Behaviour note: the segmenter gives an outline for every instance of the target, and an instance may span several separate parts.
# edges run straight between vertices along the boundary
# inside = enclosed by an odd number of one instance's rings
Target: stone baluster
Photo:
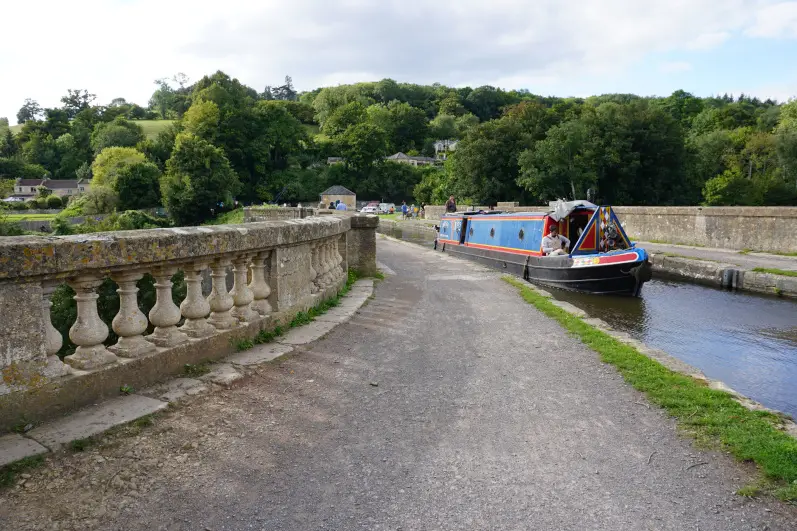
[[[134,271],[112,275],[112,280],[118,284],[117,292],[119,296],[120,306],[119,311],[112,321],[113,330],[119,337],[117,343],[108,349],[120,357],[131,358],[136,358],[155,351],[156,347],[144,338],[143,334],[146,330],[148,325],[148,319],[139,308],[137,297],[138,289],[136,284],[144,275],[143,271]]]
[[[254,301],[250,307],[260,315],[264,316],[271,312],[272,308],[268,300],[271,293],[271,289],[265,278],[265,264],[270,255],[271,251],[264,251],[253,257],[251,265],[251,280],[249,287],[252,292],[254,297]]]
[[[332,242],[328,240],[325,242],[326,268],[326,275],[325,282],[327,288],[333,285],[334,281],[334,264],[332,248]]]
[[[65,375],[70,372],[69,366],[63,363],[57,355],[63,343],[63,339],[60,333],[52,324],[50,309],[52,305],[50,298],[55,290],[56,286],[52,284],[44,284],[42,287],[42,316],[44,325],[45,349],[47,355],[46,366],[41,373],[46,377],[53,378]]]
[[[216,330],[206,319],[211,310],[210,304],[202,294],[202,271],[207,268],[207,263],[197,262],[187,266],[184,270],[187,290],[186,295],[180,306],[181,313],[185,317],[185,321],[180,330],[191,338],[204,338],[214,334]]]
[[[68,283],[76,293],[74,298],[77,304],[77,318],[69,332],[70,339],[77,347],[75,353],[66,357],[64,361],[73,367],[79,369],[92,369],[115,362],[118,358],[102,344],[108,336],[108,328],[98,315],[97,303],[98,295],[95,291],[103,282],[101,278],[90,276],[81,276]]]
[[[318,267],[317,260],[317,245],[314,241],[309,244],[310,250],[310,275],[311,293],[317,293],[319,290],[318,284],[317,284],[318,272],[316,268]]]
[[[319,261],[320,265],[319,286],[322,290],[329,286],[329,270],[328,247],[327,242],[321,242],[319,245]]]
[[[231,262],[227,259],[216,260],[211,265],[212,290],[207,299],[211,309],[211,313],[208,322],[218,329],[230,329],[235,328],[238,324],[237,319],[231,315],[230,311],[234,305],[233,297],[228,293],[226,281],[226,271]]]
[[[240,322],[244,323],[253,321],[259,317],[258,313],[251,308],[251,305],[254,300],[254,295],[247,282],[248,265],[252,254],[243,254],[236,257],[233,261],[234,284],[230,294],[233,295],[234,307],[230,314]]]
[[[333,255],[335,263],[335,279],[336,283],[340,281],[345,275],[342,266],[343,258],[340,252],[340,239],[336,239],[332,241],[333,249]]]
[[[188,341],[188,337],[178,329],[177,325],[181,318],[180,310],[174,302],[172,296],[172,286],[171,277],[177,272],[175,267],[163,267],[153,270],[152,274],[155,279],[156,297],[156,303],[149,313],[149,319],[155,327],[154,331],[146,338],[151,342],[159,346],[169,348]]]

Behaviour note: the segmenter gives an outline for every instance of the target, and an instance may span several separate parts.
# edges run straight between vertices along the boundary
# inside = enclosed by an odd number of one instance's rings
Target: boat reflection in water
[[[586,201],[560,202],[552,203],[548,212],[503,213],[498,211],[446,214],[441,218],[435,248],[498,268],[539,285],[595,294],[639,295],[643,284],[651,278],[651,268],[646,251],[630,242],[614,212],[610,206],[597,206]],[[545,255],[543,248],[543,238],[549,235],[553,227],[570,241],[573,247],[569,254]]]
[[[569,302],[584,310],[592,317],[598,317],[617,330],[626,332],[650,346],[664,351],[700,369],[711,378],[723,381],[739,392],[769,407],[797,417],[797,301],[722,290],[701,285],[655,279],[647,284],[640,298],[618,297],[596,297],[571,292],[551,291],[555,298]]]

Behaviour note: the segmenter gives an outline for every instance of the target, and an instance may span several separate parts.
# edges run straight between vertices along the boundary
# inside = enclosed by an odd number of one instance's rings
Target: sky
[[[298,90],[386,78],[424,84],[437,82],[451,86],[491,85],[511,89],[527,89],[536,94],[579,97],[612,92],[666,96],[679,88],[700,96],[742,93],[785,101],[797,94],[797,1],[743,0],[224,0],[27,0],[0,0],[0,31],[6,44],[0,50],[0,114],[16,124],[16,113],[27,97],[46,107],[58,106],[68,88],[90,90],[102,105],[119,96],[145,106],[155,88],[154,81],[183,71],[192,81],[219,70],[262,92],[265,85],[280,85],[289,74]]]

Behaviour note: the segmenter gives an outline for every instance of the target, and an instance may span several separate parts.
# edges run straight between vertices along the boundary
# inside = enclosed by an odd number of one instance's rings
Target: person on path
[[[402,202],[402,208],[401,206],[402,214],[402,218],[405,219],[406,219],[408,211],[408,206],[407,208],[406,202]]]
[[[563,250],[570,246],[570,240],[567,238],[558,234],[558,225],[552,225],[549,230],[549,234],[542,239],[542,247],[543,253],[547,256],[565,255],[568,253]]]
[[[446,203],[446,212],[447,212],[451,213],[456,212],[457,208],[455,200],[453,195],[451,195]]]
[[[338,200],[337,207],[336,205],[336,210],[342,211],[346,211],[347,209],[347,208],[346,204]]]

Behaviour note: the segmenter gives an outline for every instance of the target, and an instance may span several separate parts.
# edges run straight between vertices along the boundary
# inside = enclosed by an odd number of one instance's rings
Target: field
[[[24,221],[35,221],[50,220],[55,218],[56,214],[7,214],[5,217],[7,221],[11,222]]]
[[[141,127],[146,137],[150,139],[155,139],[158,133],[170,125],[174,120],[134,120],[134,122]],[[21,129],[23,125],[15,125],[10,127],[12,133],[17,134]]]

